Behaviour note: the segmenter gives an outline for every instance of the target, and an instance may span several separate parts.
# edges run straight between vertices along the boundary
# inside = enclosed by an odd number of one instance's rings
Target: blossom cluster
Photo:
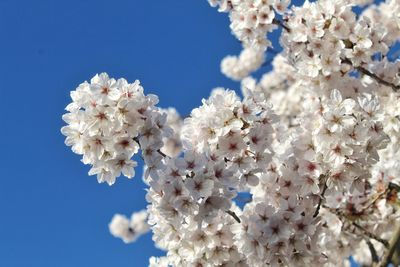
[[[212,94],[208,100],[204,100],[201,107],[192,111],[191,117],[185,119],[182,131],[182,138],[184,150],[182,157],[166,160],[166,169],[150,177],[148,182],[151,186],[146,199],[152,204],[149,206],[150,220],[157,245],[168,251],[167,255],[170,263],[175,266],[185,266],[189,264],[245,264],[245,260],[235,247],[233,229],[240,217],[232,218],[232,214],[240,214],[240,210],[231,202],[238,192],[248,191],[259,183],[257,174],[270,161],[272,153],[271,144],[273,140],[274,129],[272,125],[277,121],[268,104],[259,102],[257,107],[254,97],[241,101],[233,91],[228,91],[218,88]]]
[[[252,72],[258,69],[264,62],[265,58],[264,53],[267,48],[271,46],[271,42],[267,38],[267,33],[272,31],[277,28],[275,17],[275,13],[283,15],[286,9],[290,5],[290,0],[273,0],[267,1],[259,0],[255,1],[251,0],[242,1],[238,0],[209,0],[210,5],[215,7],[218,6],[220,12],[229,12],[229,16],[231,21],[230,27],[233,33],[242,43],[244,48],[239,57],[233,56],[228,56],[223,59],[221,63],[221,70],[226,76],[235,80],[240,80],[246,77]]]
[[[293,8],[293,13],[291,19],[286,23],[290,30],[285,32],[282,40],[283,44],[295,66],[303,75],[314,78],[320,75],[328,76],[339,71],[346,71],[346,66],[343,62],[349,63],[355,66],[365,65],[372,61],[372,56],[376,54],[384,56],[388,53],[388,47],[392,44],[390,39],[387,38],[388,33],[387,29],[377,24],[372,24],[370,19],[366,16],[362,16],[358,19],[356,14],[352,10],[352,1],[335,1],[321,0],[316,2],[310,3],[306,2],[302,7]]]
[[[80,85],[71,95],[73,102],[67,106],[68,113],[63,117],[68,125],[61,129],[74,153],[83,155],[83,163],[93,165],[89,174],[97,174],[98,181],[113,184],[121,174],[132,178],[137,163],[132,159],[140,151],[145,165],[143,179],[147,186],[147,211],[133,214],[131,220],[120,214],[115,215],[109,226],[111,233],[125,242],[132,242],[151,228],[156,246],[166,251],[165,257],[150,257],[149,266],[236,266],[349,266],[348,258],[352,255],[360,264],[370,265],[388,251],[388,243],[399,223],[400,163],[400,60],[392,60],[387,56],[394,43],[400,39],[400,0],[388,0],[380,5],[367,5],[360,16],[353,11],[353,6],[370,4],[370,1],[329,0],[307,1],[300,7],[289,7],[290,1],[266,0],[207,0],[213,6],[218,6],[220,11],[229,12],[232,32],[243,43],[244,49],[239,57],[228,56],[221,63],[222,72],[230,78],[241,81],[242,99],[235,91],[216,87],[207,98],[183,120],[174,108],[162,109],[157,107],[158,99],[153,95],[145,95],[138,80],[131,84],[124,79],[114,80],[103,73]],[[284,49],[272,61],[273,70],[262,75],[259,80],[249,75],[265,62],[265,49],[270,45],[265,34],[278,26],[282,28],[281,43]]]
[[[164,135],[162,140],[163,144],[163,147],[161,148],[161,152],[171,157],[174,157],[179,155],[182,149],[182,143],[180,138],[180,134],[182,126],[183,126],[183,122],[178,112],[173,108],[169,108],[165,110],[163,110],[167,117],[165,124],[173,130],[168,135]]]
[[[272,44],[267,38],[267,33],[277,28],[274,21],[276,14],[283,15],[290,3],[290,0],[242,0],[208,0],[211,6],[219,6],[219,12],[229,12],[230,21],[231,21],[230,27],[234,35],[243,43],[244,47],[251,47],[257,49],[264,50]]]
[[[236,80],[240,80],[248,76],[252,72],[258,69],[264,63],[265,59],[264,51],[251,48],[247,48],[242,51],[239,57],[235,56],[228,56],[223,59],[221,63],[221,70],[223,74],[232,79]]]
[[[62,132],[66,137],[66,145],[71,146],[74,153],[83,155],[82,163],[92,165],[88,175],[97,175],[98,182],[107,182],[110,186],[114,183],[116,178],[122,174],[131,179],[135,173],[134,168],[138,163],[131,158],[139,152],[139,139],[143,149],[150,148],[144,155],[146,157],[154,150],[161,148],[162,144],[159,127],[165,124],[166,114],[160,116],[154,105],[159,101],[155,95],[144,95],[142,87],[138,80],[131,84],[124,79],[116,80],[107,76],[106,72],[93,77],[90,82],[83,82],[76,90],[71,92],[72,103],[65,108],[69,112],[63,116],[63,120],[69,125],[62,127]]]
[[[146,211],[147,210],[143,210],[138,212],[133,213],[130,219],[123,215],[119,214],[115,214],[112,219],[109,225],[110,232],[114,236],[122,239],[126,243],[130,243],[134,242],[142,235],[146,233],[150,230],[147,220],[148,215]]]
[[[371,20],[371,24],[376,27],[376,26],[384,30],[385,34],[384,35],[384,40],[389,43],[396,42],[398,37],[400,33],[400,0],[389,0],[379,4],[378,6],[373,5],[369,8],[364,11],[362,15],[367,17]]]

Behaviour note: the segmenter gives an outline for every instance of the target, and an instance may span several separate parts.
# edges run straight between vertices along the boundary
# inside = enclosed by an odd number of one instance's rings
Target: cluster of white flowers
[[[163,146],[161,149],[162,152],[167,155],[171,157],[175,157],[175,156],[179,155],[182,149],[182,143],[180,139],[180,134],[183,123],[183,122],[180,116],[177,111],[173,108],[169,108],[164,111],[167,115],[167,119],[166,124],[167,125],[171,128],[172,128],[173,132],[172,134],[164,136],[163,139]]]
[[[379,27],[380,29],[384,29],[384,34],[382,36],[385,41],[391,43],[395,42],[400,34],[400,0],[389,0],[382,3],[378,6],[374,5],[364,11],[363,15],[371,19],[372,25],[374,27]]]
[[[290,3],[290,0],[208,0],[211,6],[219,6],[219,12],[229,12],[230,21],[231,21],[230,27],[234,35],[243,43],[244,47],[249,47],[264,50],[272,44],[267,38],[267,33],[277,28],[275,22],[276,13],[283,15]]]
[[[165,169],[150,177],[148,182],[151,186],[146,199],[152,204],[149,206],[150,220],[157,245],[168,251],[167,255],[169,263],[175,266],[186,266],[190,264],[209,264],[216,266],[223,264],[235,264],[239,266],[246,264],[244,258],[238,251],[235,244],[233,230],[239,220],[240,210],[233,204],[232,200],[239,192],[248,191],[259,183],[258,173],[267,165],[271,158],[274,129],[272,125],[277,121],[266,103],[256,102],[256,98],[247,98],[241,101],[233,91],[218,88],[213,91],[209,99],[203,101],[203,105],[199,108],[194,110],[189,118],[185,119],[181,134],[184,147],[184,153],[182,157],[167,159]]]
[[[293,14],[286,24],[291,30],[284,32],[282,40],[288,56],[295,66],[303,75],[314,78],[320,75],[327,76],[340,71],[347,71],[346,66],[342,62],[348,62],[355,66],[365,65],[372,61],[371,57],[378,53],[383,56],[387,54],[390,43],[385,37],[388,33],[386,29],[377,25],[371,25],[371,20],[364,16],[358,19],[356,14],[352,10],[353,1],[337,0],[333,1],[329,0],[321,0],[311,3],[307,2],[301,7],[293,8]]]
[[[156,246],[166,251],[165,257],[150,257],[149,266],[229,266],[236,267],[255,266],[349,266],[349,256],[366,265],[384,259],[391,239],[399,228],[400,154],[400,60],[394,61],[387,57],[388,52],[400,38],[400,0],[387,0],[384,4],[366,6],[360,17],[354,12],[352,6],[370,4],[363,0],[320,0],[289,9],[289,1],[267,0],[207,0],[211,5],[230,15],[232,32],[243,42],[244,49],[239,57],[229,56],[222,61],[221,68],[224,74],[235,80],[241,80],[242,99],[232,90],[215,88],[208,99],[203,99],[201,106],[193,110],[183,121],[175,109],[156,108],[157,96],[145,95],[138,81],[130,84],[123,79],[110,79],[106,74],[96,75],[90,82],[81,84],[71,95],[73,101],[63,118],[69,124],[61,129],[74,153],[83,154],[83,163],[93,165],[90,174],[97,174],[99,182],[113,183],[120,174],[132,178],[136,164],[131,158],[141,150],[145,166],[143,180],[148,186],[146,198],[148,202],[147,211],[132,215],[131,220],[117,213],[109,226],[112,234],[127,243],[151,229]],[[272,63],[273,70],[264,74],[259,81],[249,75],[263,64],[265,49],[270,45],[265,34],[277,26],[282,27],[283,52],[276,55]]]
[[[221,63],[221,70],[223,74],[230,78],[234,80],[240,80],[248,76],[252,72],[258,69],[264,63],[265,59],[264,51],[251,48],[247,48],[242,51],[239,57],[233,56],[228,56],[223,59]]]
[[[73,152],[83,155],[82,163],[93,165],[88,174],[97,176],[98,182],[107,182],[110,186],[114,183],[116,178],[122,174],[131,179],[135,173],[134,168],[138,163],[131,158],[137,153],[141,144],[144,152],[144,157],[148,157],[150,153],[158,150],[163,146],[160,129],[165,124],[166,114],[159,114],[154,105],[158,103],[158,98],[154,95],[144,95],[139,80],[131,84],[124,79],[116,80],[103,73],[93,77],[90,82],[83,82],[76,90],[71,92],[72,103],[65,108],[69,112],[63,116],[63,120],[69,125],[62,127],[62,133],[67,137],[65,143],[72,148]],[[149,151],[145,150],[150,147]]]
[[[143,210],[132,214],[131,218],[129,220],[126,216],[119,214],[115,214],[112,219],[109,225],[109,229],[112,235],[116,237],[120,238],[126,243],[130,243],[134,242],[142,235],[149,232],[150,228],[147,222],[148,215],[146,211],[147,210]]]

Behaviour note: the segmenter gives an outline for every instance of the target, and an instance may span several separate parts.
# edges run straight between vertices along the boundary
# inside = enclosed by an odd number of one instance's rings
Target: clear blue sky
[[[130,81],[140,79],[147,93],[159,94],[161,107],[175,106],[181,114],[188,114],[192,108],[199,105],[202,97],[207,97],[211,88],[218,86],[238,86],[223,77],[219,70],[220,60],[228,53],[238,53],[241,47],[230,33],[228,17],[209,7],[206,0],[161,0],[157,1],[119,0],[110,1],[78,0],[69,1],[39,0],[32,1],[0,0],[0,98],[2,102],[0,109],[1,122],[0,131],[0,266],[11,267],[38,266],[42,267],[81,266],[147,266],[150,255],[163,255],[162,251],[155,249],[150,234],[139,239],[137,243],[128,246],[110,235],[107,225],[115,212],[128,214],[146,207],[144,186],[141,180],[141,167],[137,168],[137,175],[132,181],[121,177],[112,188],[105,184],[97,184],[96,178],[87,176],[89,168],[80,162],[80,157],[72,153],[65,145],[60,130],[64,123],[61,119],[65,106],[70,102],[69,93],[80,83],[97,73],[105,71],[114,77],[124,77]]]
[[[42,267],[83,266],[147,266],[150,255],[163,255],[162,251],[155,249],[149,233],[134,244],[126,245],[109,234],[107,225],[115,212],[128,214],[146,207],[144,186],[141,180],[141,166],[137,170],[137,175],[132,181],[121,177],[113,187],[97,183],[96,178],[87,176],[88,167],[81,164],[79,155],[73,154],[65,144],[59,129],[64,125],[61,119],[65,106],[70,102],[69,93],[80,83],[97,73],[105,71],[115,78],[124,77],[130,81],[140,79],[147,93],[158,94],[161,107],[175,106],[181,114],[189,114],[191,109],[199,105],[202,97],[208,97],[211,87],[222,86],[238,89],[238,84],[224,78],[219,69],[220,60],[226,55],[239,53],[241,44],[230,34],[228,17],[209,7],[206,0],[160,0],[156,1],[132,0],[116,0],[112,1],[82,0],[57,1],[51,0],[0,0],[0,104],[0,180],[0,266],[15,267],[38,266]]]

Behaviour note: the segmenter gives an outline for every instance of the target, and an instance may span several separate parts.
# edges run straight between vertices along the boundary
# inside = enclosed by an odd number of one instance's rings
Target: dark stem
[[[390,243],[389,247],[383,256],[380,263],[376,266],[381,267],[386,267],[391,263],[392,257],[397,247],[400,242],[400,224],[398,225],[397,225],[392,238],[390,241]]]
[[[289,27],[286,25],[280,20],[276,18],[274,18],[272,22],[272,23],[281,27],[287,31],[288,32],[290,32],[291,31]]]
[[[368,76],[372,78],[379,83],[386,86],[390,87],[395,91],[399,90],[400,89],[400,85],[396,85],[385,80],[381,78],[375,74],[368,70],[360,66],[354,66],[350,60],[346,58],[341,61],[344,63],[350,65],[355,69],[363,74]]]
[[[387,188],[387,189],[374,198],[375,199],[361,210],[361,213],[365,212],[368,208],[372,207],[376,202],[377,200],[381,199],[381,197],[387,194],[389,190],[389,188]]]
[[[141,145],[139,141],[139,136],[137,136],[132,139],[138,144],[140,149],[142,149]]]
[[[373,245],[370,240],[366,240],[366,242],[370,251],[371,255],[372,261],[376,263],[379,262],[379,257],[374,246]]]
[[[348,219],[345,215],[338,210],[336,209],[330,209],[329,207],[323,206],[326,208],[331,212],[338,216],[341,221],[344,222],[344,221],[348,222],[356,228],[361,231],[363,235],[367,237],[375,240],[381,243],[386,247],[384,248],[389,248],[389,243],[388,241],[381,238],[372,233],[357,223]]]
[[[327,184],[325,178],[325,176],[321,176],[323,180],[324,184],[322,192],[319,198],[318,206],[317,207],[313,216],[314,218],[318,216],[322,203],[324,196],[325,193],[327,188]]]
[[[133,140],[138,144],[140,149],[142,149],[139,139],[138,135],[137,137],[134,137]],[[165,158],[168,157],[168,156],[159,149],[157,151],[161,156]],[[143,157],[142,158],[143,160]]]
[[[136,137],[134,137],[133,140],[139,145],[139,149],[142,150],[141,144],[140,144],[138,136]],[[139,155],[142,160],[144,160],[143,153],[142,153]]]
[[[237,216],[235,212],[228,210],[225,212],[230,215],[239,223],[241,223],[241,221],[239,217]]]
[[[358,71],[365,75],[366,75],[372,78],[379,83],[386,86],[390,87],[395,91],[400,90],[400,85],[396,85],[381,78],[377,75],[368,70],[363,67],[359,66],[354,66],[350,60],[346,58],[341,60],[343,61],[342,62],[346,64],[350,65]],[[272,23],[281,27],[290,33],[291,29],[283,22],[280,20],[276,18],[274,18],[272,22]]]
[[[394,183],[390,182],[389,181],[388,189],[390,190],[394,190],[398,192],[400,192],[400,186]]]
[[[156,151],[162,156],[165,158],[165,157],[169,157],[159,149]]]
[[[366,229],[355,222],[351,223],[358,229],[366,236],[377,241],[381,243],[387,248],[389,248],[389,243],[388,241],[381,238],[370,232]]]

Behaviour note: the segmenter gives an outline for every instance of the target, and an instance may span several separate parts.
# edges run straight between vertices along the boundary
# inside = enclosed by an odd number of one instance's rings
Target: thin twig
[[[341,61],[344,63],[350,65],[358,71],[365,75],[369,76],[375,80],[379,83],[392,88],[395,91],[400,90],[400,85],[396,85],[381,78],[377,75],[366,69],[360,66],[354,66],[350,60],[346,58]],[[291,29],[283,22],[280,20],[276,18],[274,18],[272,22],[272,23],[281,27],[290,33]]]
[[[398,244],[399,242],[400,244],[400,224],[398,225],[397,225],[393,235],[392,239],[390,240],[389,247],[383,256],[379,264],[375,266],[382,267],[386,267],[391,263],[392,257],[395,251]]]
[[[381,243],[387,248],[389,248],[389,243],[388,241],[381,238],[372,233],[360,225],[355,222],[354,222],[351,224],[361,231],[364,235]]]
[[[165,158],[165,157],[169,157],[159,149],[156,151],[162,156]]]
[[[241,223],[241,221],[239,217],[237,216],[235,212],[228,210],[225,212],[230,215],[239,223]]]
[[[374,246],[370,240],[366,240],[366,242],[370,251],[371,255],[372,261],[376,263],[379,262],[379,257]]]
[[[134,137],[133,140],[138,144],[140,149],[142,149],[142,147],[139,140],[139,139],[138,135],[137,137]],[[159,149],[157,149],[157,151],[161,156],[165,158],[168,157],[168,156]]]
[[[272,23],[281,27],[287,31],[288,32],[290,32],[291,31],[289,27],[286,25],[280,20],[276,18],[274,18],[272,22]]]
[[[389,243],[388,241],[381,238],[372,233],[357,223],[353,221],[348,219],[345,215],[338,210],[336,209],[332,209],[328,207],[324,206],[324,208],[326,208],[331,212],[338,216],[341,221],[346,221],[348,222],[356,228],[361,231],[363,235],[367,237],[375,240],[381,243],[387,248],[389,247]]]
[[[395,191],[400,192],[400,186],[394,183],[390,182],[389,181],[388,189],[391,190],[397,190]]]
[[[326,181],[325,176],[322,176],[323,181],[324,183],[322,192],[319,199],[318,205],[313,216],[314,218],[318,216],[322,203],[324,196],[325,193],[327,188],[327,184]]]
[[[138,136],[136,137],[133,138],[133,140],[138,144],[140,151],[142,149],[141,144],[140,144]],[[142,153],[139,155],[142,160],[144,161],[143,153]]]
[[[387,188],[387,189],[376,196],[369,204],[362,208],[361,212],[359,213],[363,213],[368,209],[373,206],[376,202],[377,201],[383,196],[387,194],[389,190],[389,188]]]
[[[360,66],[354,66],[350,60],[346,58],[341,61],[344,63],[353,66],[355,69],[363,74],[368,76],[372,78],[379,83],[390,87],[395,91],[399,90],[400,89],[400,85],[396,85],[385,80],[381,78],[377,75],[366,69]]]

